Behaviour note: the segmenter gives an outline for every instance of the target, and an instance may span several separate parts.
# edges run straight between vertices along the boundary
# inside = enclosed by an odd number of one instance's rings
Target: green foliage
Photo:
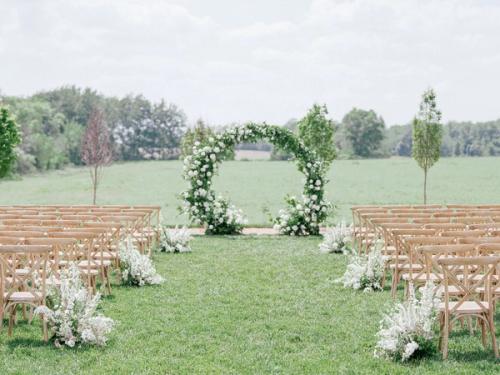
[[[289,160],[293,158],[293,155],[282,150],[275,146],[274,146],[271,153],[270,160],[275,161]],[[291,119],[287,121],[287,122],[284,126],[284,128],[289,129],[292,133],[297,134],[298,128],[298,121],[295,119]]]
[[[336,157],[336,153],[334,141],[334,124],[332,120],[327,118],[328,111],[326,105],[321,106],[315,103],[308,112],[305,117],[300,120],[298,124],[298,133],[299,137],[303,142],[305,146],[315,151],[318,156],[323,163],[326,169]]]
[[[424,92],[418,113],[413,122],[412,147],[412,155],[424,172],[424,205],[427,201],[427,172],[440,158],[442,138],[443,134],[442,125],[440,124],[441,116],[441,112],[437,109],[436,96],[434,90],[430,89]]]
[[[385,124],[383,119],[372,110],[364,110],[355,108],[345,115],[342,121],[342,125],[346,131],[346,136],[352,147],[355,156],[364,158],[381,156],[380,147],[385,135]]]
[[[80,151],[81,139],[93,108],[102,108],[112,136],[115,160],[173,159],[178,157],[180,152],[180,142],[186,128],[186,118],[183,112],[174,105],[164,102],[152,103],[140,95],[120,98],[104,96],[89,88],[83,89],[72,86],[68,86],[53,90],[41,92],[27,98],[9,97],[1,97],[2,101],[16,118],[20,128],[23,140],[20,147],[17,171],[21,173],[61,168],[69,164],[81,165]]]
[[[21,142],[21,140],[18,127],[16,123],[12,118],[6,108],[0,108],[0,178],[7,176],[11,171],[13,165],[16,159],[15,147]]]
[[[232,151],[237,144],[242,143],[255,142],[264,138],[286,152],[293,154],[297,162],[298,169],[306,176],[302,200],[299,204],[296,198],[291,197],[286,199],[288,205],[287,209],[280,211],[280,215],[275,219],[274,223],[282,233],[292,235],[306,235],[319,233],[319,224],[326,219],[330,205],[324,198],[324,187],[327,181],[324,177],[325,169],[322,162],[314,151],[304,146],[301,140],[289,130],[282,127],[250,123],[243,126],[233,127],[222,133],[208,138],[208,142],[204,144],[195,141],[192,154],[187,156],[184,161],[184,177],[189,183],[189,189],[182,193],[184,204],[183,210],[195,224],[206,225],[206,234],[230,234],[242,232],[244,221],[241,212],[221,196],[217,196],[212,188],[212,178],[218,171],[219,165],[223,160],[228,149]]]
[[[192,155],[195,142],[199,142],[200,145],[204,145],[208,144],[209,138],[214,137],[216,132],[201,119],[199,119],[193,128],[189,128],[186,132],[182,138],[181,145],[181,153],[180,158],[183,159],[187,157],[188,155]],[[228,149],[225,154],[224,159],[227,160],[234,160],[235,156],[235,153],[233,149]]]
[[[426,171],[439,160],[440,156],[441,146],[443,131],[440,123],[441,117],[441,113],[437,108],[435,92],[430,88],[423,95],[418,114],[413,121],[412,148],[412,155],[422,169]]]

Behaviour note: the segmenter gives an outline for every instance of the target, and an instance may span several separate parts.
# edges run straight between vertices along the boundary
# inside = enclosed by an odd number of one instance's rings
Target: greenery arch
[[[279,215],[273,220],[275,228],[283,234],[294,235],[319,235],[319,224],[325,220],[331,207],[330,203],[324,199],[325,169],[322,161],[318,160],[316,153],[305,146],[301,140],[289,130],[282,127],[264,124],[249,123],[245,125],[234,127],[222,133],[210,138],[206,144],[195,143],[192,154],[187,156],[184,160],[184,177],[189,183],[189,189],[182,193],[183,203],[183,211],[188,214],[192,222],[206,227],[206,234],[235,234],[241,232],[245,223],[241,210],[237,209],[226,199],[221,196],[217,196],[212,189],[212,177],[217,173],[219,165],[223,160],[228,149],[233,149],[238,143],[252,143],[264,139],[283,150],[294,155],[298,169],[306,176],[302,199],[291,196],[285,198],[287,205],[285,209],[280,210]]]

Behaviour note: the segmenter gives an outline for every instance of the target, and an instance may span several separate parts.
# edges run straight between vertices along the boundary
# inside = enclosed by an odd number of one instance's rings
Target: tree
[[[315,103],[308,112],[305,117],[300,120],[298,124],[298,132],[299,138],[303,141],[305,146],[315,151],[319,158],[323,161],[325,168],[327,168],[336,157],[336,151],[334,141],[334,124],[332,120],[327,118],[328,111],[326,105],[321,106]]]
[[[412,155],[424,172],[424,204],[427,204],[427,178],[428,170],[439,160],[443,133],[441,122],[441,112],[437,109],[436,94],[431,88],[424,92],[418,113],[413,122],[413,134]]]
[[[18,127],[16,123],[11,117],[8,110],[5,108],[0,108],[0,178],[2,178],[9,174],[16,159],[15,147],[21,142],[21,139]]]
[[[181,142],[181,153],[180,157],[184,158],[187,156],[192,154],[193,147],[196,141],[201,143],[199,144],[204,144],[208,142],[209,138],[215,136],[215,131],[209,126],[201,119],[198,119],[193,129],[188,129],[184,135]],[[230,149],[225,152],[225,160],[234,160],[235,154],[234,150]]]
[[[347,138],[351,144],[353,151],[356,156],[365,158],[369,157],[380,156],[381,154],[380,146],[384,138],[385,130],[385,124],[383,118],[379,116],[372,110],[364,110],[355,108],[345,115],[342,121],[342,124],[345,129]]]
[[[96,205],[96,195],[98,186],[102,177],[102,173],[103,167],[109,164],[112,160],[112,156],[109,133],[102,111],[98,109],[94,109],[90,116],[88,124],[82,139],[81,154],[82,161],[90,168],[90,172],[93,190],[93,204]]]

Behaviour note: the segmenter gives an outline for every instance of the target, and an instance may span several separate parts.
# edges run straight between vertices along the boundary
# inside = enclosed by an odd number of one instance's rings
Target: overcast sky
[[[92,87],[105,94],[118,95],[141,93],[153,101],[163,98],[180,106],[192,122],[201,117],[214,125],[252,120],[280,124],[293,117],[301,117],[314,102],[326,103],[333,118],[339,119],[353,107],[373,109],[383,116],[387,124],[407,123],[416,112],[421,93],[430,85],[436,89],[445,120],[492,120],[500,117],[500,1],[490,0],[248,0],[0,0],[0,89],[3,94],[26,95],[67,84]]]

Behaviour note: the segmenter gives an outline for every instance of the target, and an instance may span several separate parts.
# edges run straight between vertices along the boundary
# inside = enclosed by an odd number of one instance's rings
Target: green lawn
[[[337,219],[345,218],[350,221],[349,207],[356,204],[374,204],[421,203],[422,197],[421,187],[423,178],[422,173],[412,159],[390,159],[354,161],[350,160],[335,161],[328,175],[330,182],[326,188],[328,198],[338,206]],[[249,220],[249,225],[269,225],[263,208],[268,208],[274,215],[283,205],[283,198],[286,193],[301,194],[303,177],[291,162],[241,161],[223,163],[220,175],[214,180],[217,190],[229,196],[235,204],[243,209]],[[152,204],[164,206],[163,215],[167,224],[178,224],[186,222],[186,218],[178,215],[176,208],[181,204],[177,195],[187,187],[181,176],[182,163],[178,161],[162,162],[144,162],[117,164],[107,169],[98,196],[99,202],[105,204]],[[431,170],[429,177],[429,191],[430,203],[500,203],[500,158],[444,158]],[[0,204],[31,203],[48,204],[53,203],[70,204],[89,203],[91,197],[89,172],[83,168],[74,168],[38,176],[25,177],[19,181],[4,181],[0,183]]]
[[[39,320],[32,325],[18,324],[11,339],[4,330],[0,335],[0,374],[281,374],[426,374],[430,373],[467,374],[497,374],[500,363],[496,362],[491,351],[482,349],[479,334],[473,337],[462,331],[455,332],[450,341],[450,359],[443,362],[438,353],[432,358],[403,365],[372,358],[380,316],[391,300],[388,291],[368,294],[344,289],[333,281],[344,271],[345,259],[342,255],[320,254],[317,249],[319,238],[304,239],[277,237],[197,237],[193,244],[193,254],[156,254],[155,259],[158,270],[167,279],[163,285],[143,288],[115,287],[113,295],[104,300],[103,312],[118,322],[105,349],[87,347],[58,349],[42,342]]]

